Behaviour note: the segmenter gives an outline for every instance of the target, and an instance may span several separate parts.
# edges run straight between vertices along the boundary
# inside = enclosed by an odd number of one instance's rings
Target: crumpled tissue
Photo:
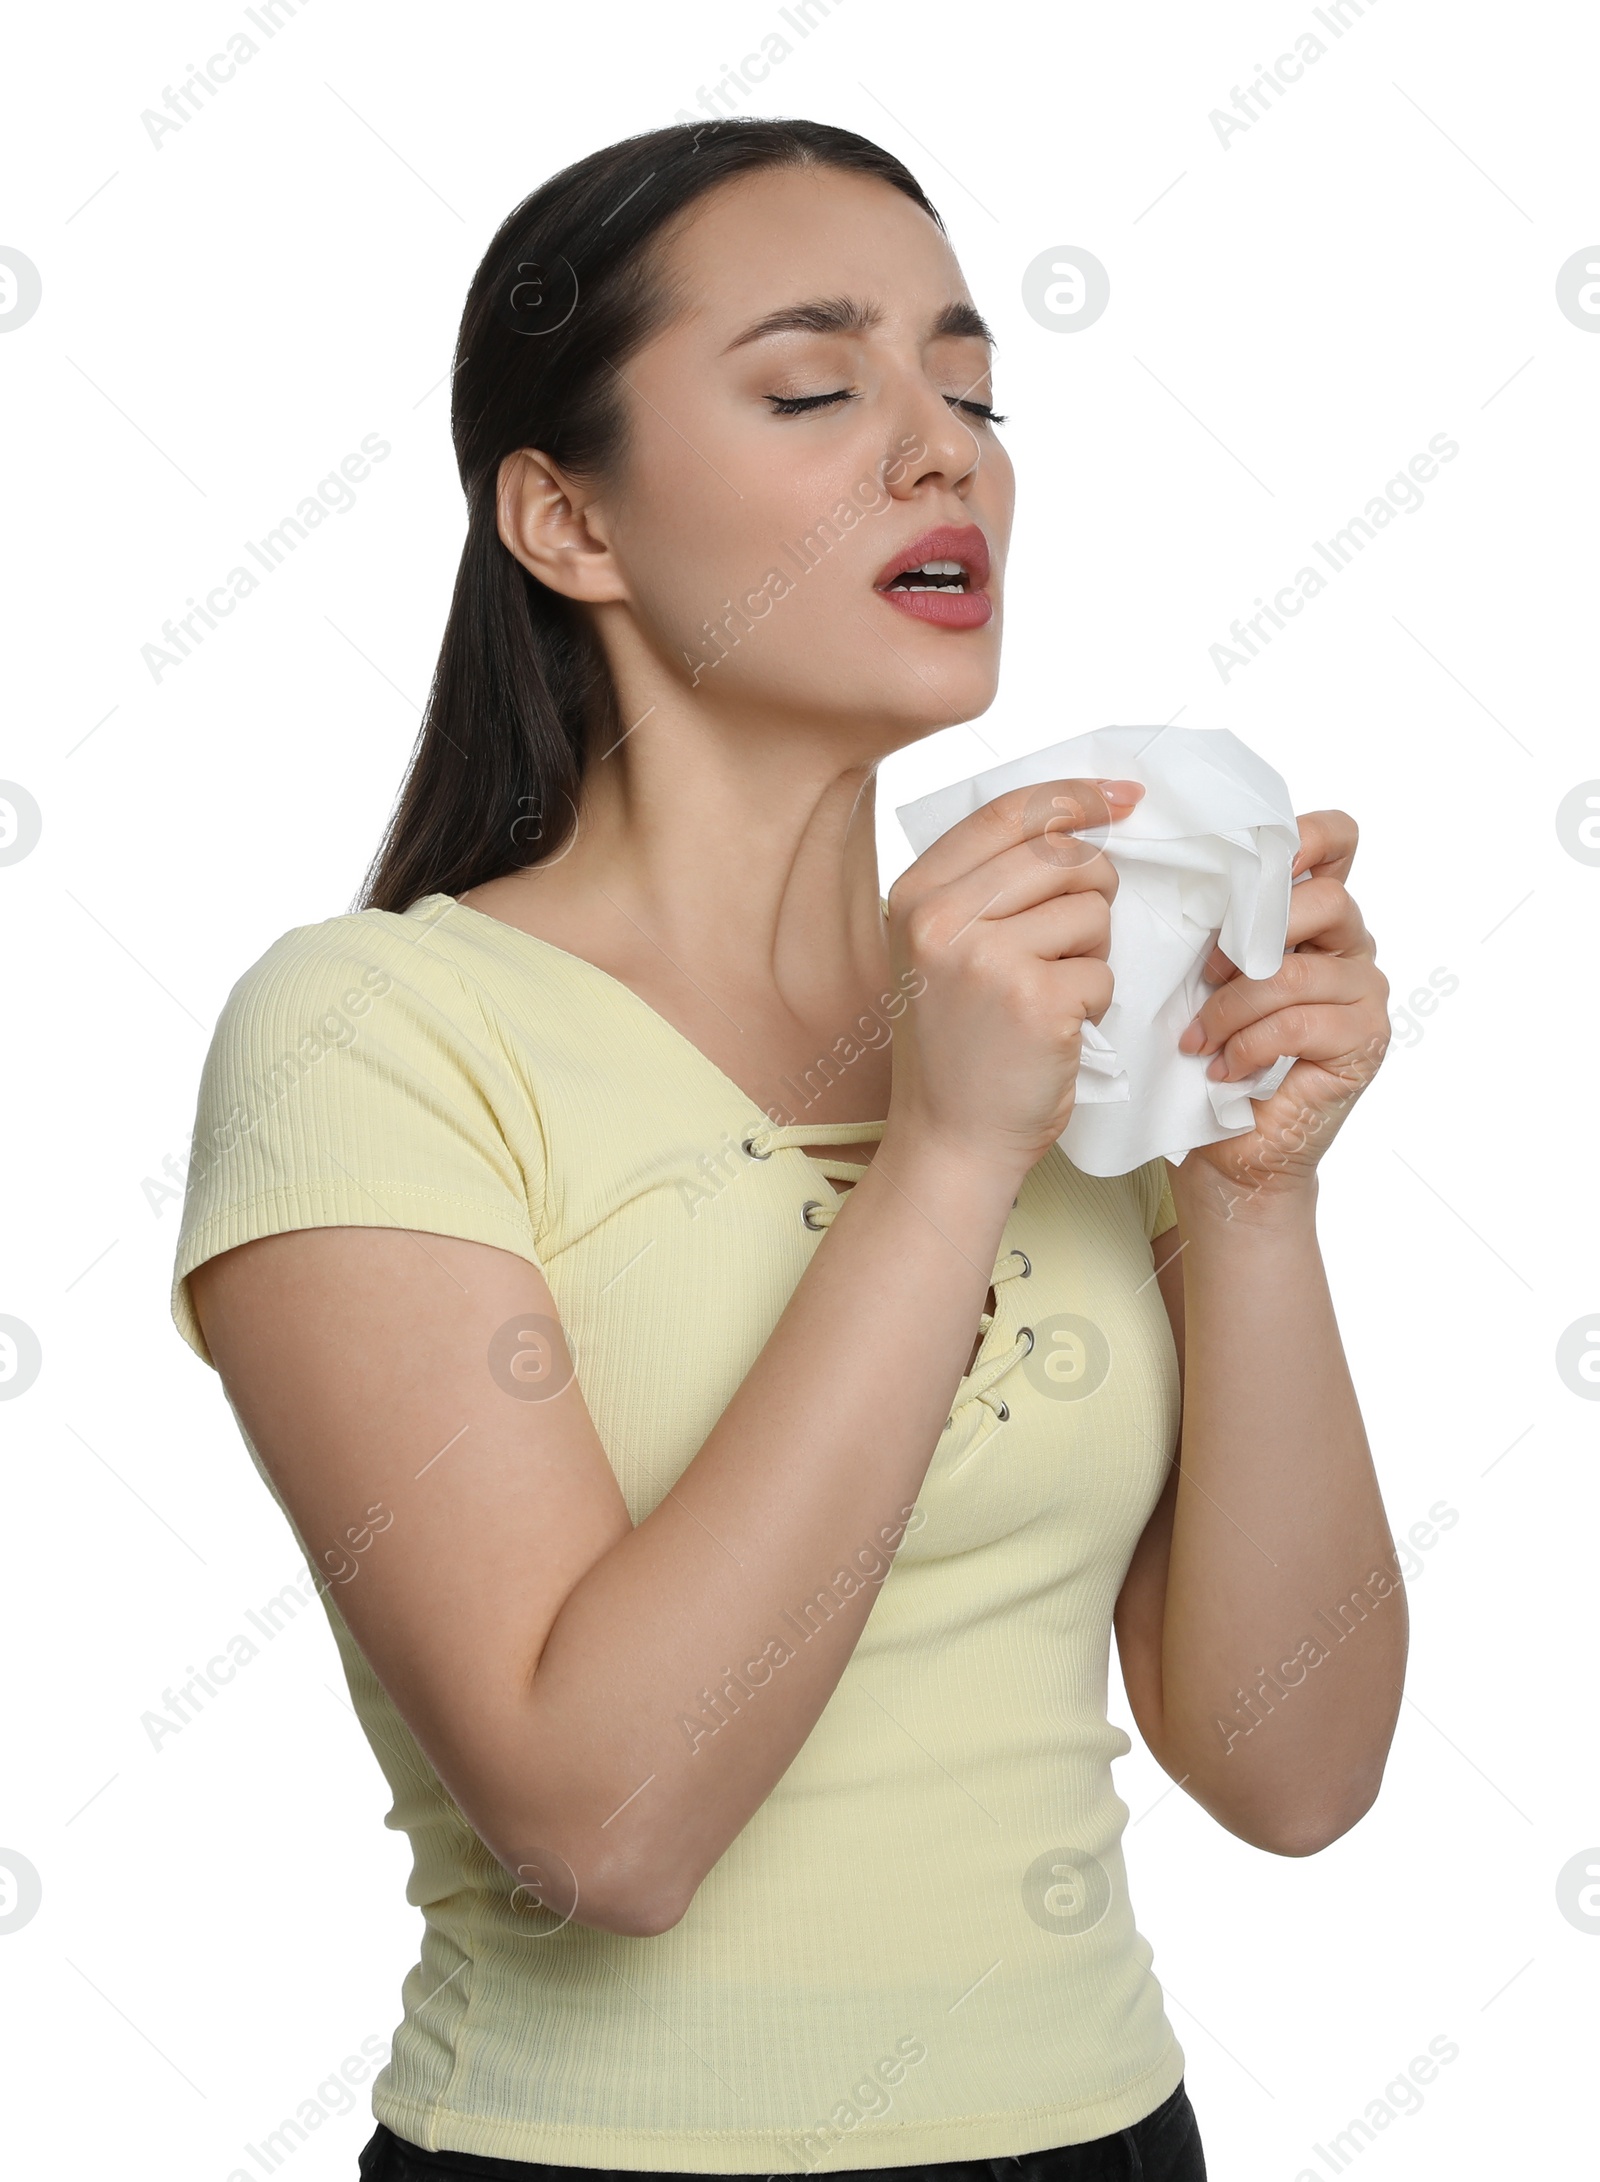
[[[1059,1144],[1082,1173],[1119,1176],[1159,1154],[1177,1164],[1192,1148],[1246,1132],[1256,1124],[1251,1101],[1271,1095],[1294,1064],[1291,1055],[1234,1082],[1217,1082],[1206,1074],[1213,1055],[1181,1053],[1176,1040],[1214,988],[1200,974],[1215,944],[1251,979],[1275,975],[1282,961],[1299,833],[1286,785],[1277,772],[1226,729],[1111,726],[1057,742],[898,807],[896,814],[917,856],[958,821],[1010,790],[1066,778],[1129,778],[1147,789],[1128,816],[1079,833],[1103,845],[1120,879],[1111,907],[1108,964],[1114,976],[1114,998],[1100,1025],[1084,1022],[1075,1108]]]

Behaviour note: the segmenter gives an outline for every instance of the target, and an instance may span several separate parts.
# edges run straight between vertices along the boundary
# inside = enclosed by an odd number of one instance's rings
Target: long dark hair
[[[469,522],[436,669],[402,790],[356,907],[401,911],[429,892],[455,893],[554,856],[576,827],[579,789],[591,736],[607,749],[623,732],[606,662],[581,611],[533,577],[504,545],[497,530],[496,489],[502,459],[524,446],[540,449],[577,478],[604,480],[625,454],[625,415],[618,370],[666,322],[672,307],[653,245],[673,218],[725,179],[754,169],[818,165],[877,177],[905,193],[943,229],[937,212],[903,163],[859,134],[813,121],[733,119],[667,127],[621,140],[561,170],[515,208],[496,233],[472,281],[459,330],[453,375],[451,429]]]

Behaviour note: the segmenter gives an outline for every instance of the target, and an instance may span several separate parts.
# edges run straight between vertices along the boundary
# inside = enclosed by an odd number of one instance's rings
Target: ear
[[[497,481],[497,529],[502,542],[526,569],[549,588],[569,598],[592,604],[625,598],[626,586],[604,534],[605,527],[595,498],[539,450],[522,449],[503,458]]]

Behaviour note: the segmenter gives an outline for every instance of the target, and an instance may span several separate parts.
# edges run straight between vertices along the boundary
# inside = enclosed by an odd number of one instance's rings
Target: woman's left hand
[[[1287,1053],[1299,1056],[1274,1094],[1253,1104],[1255,1129],[1191,1150],[1177,1168],[1178,1176],[1230,1185],[1235,1195],[1254,1195],[1274,1177],[1284,1188],[1308,1181],[1352,1104],[1375,1074],[1389,1043],[1388,981],[1375,963],[1375,943],[1344,884],[1355,855],[1359,829],[1349,813],[1325,809],[1296,818],[1302,843],[1291,870],[1311,876],[1291,888],[1285,955],[1278,971],[1266,979],[1248,979],[1216,948],[1204,973],[1219,983],[1179,1042],[1182,1051],[1215,1054],[1209,1073],[1216,1079],[1246,1077]]]

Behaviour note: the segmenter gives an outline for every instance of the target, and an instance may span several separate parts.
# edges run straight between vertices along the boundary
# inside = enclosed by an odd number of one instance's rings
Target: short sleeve
[[[1168,1164],[1164,1157],[1158,1156],[1135,1170],[1140,1182],[1147,1237],[1152,1240],[1176,1224],[1177,1217]]]
[[[389,1227],[450,1234],[495,1245],[539,1263],[535,1215],[542,1207],[543,1172],[530,1173],[537,1126],[524,1129],[514,1147],[506,1117],[516,1103],[515,1082],[475,994],[457,967],[430,946],[428,927],[386,912],[367,911],[296,929],[279,940],[235,985],[222,1008],[202,1072],[171,1294],[173,1322],[203,1361],[212,1363],[189,1295],[188,1276],[206,1260],[249,1240],[320,1225]]]

